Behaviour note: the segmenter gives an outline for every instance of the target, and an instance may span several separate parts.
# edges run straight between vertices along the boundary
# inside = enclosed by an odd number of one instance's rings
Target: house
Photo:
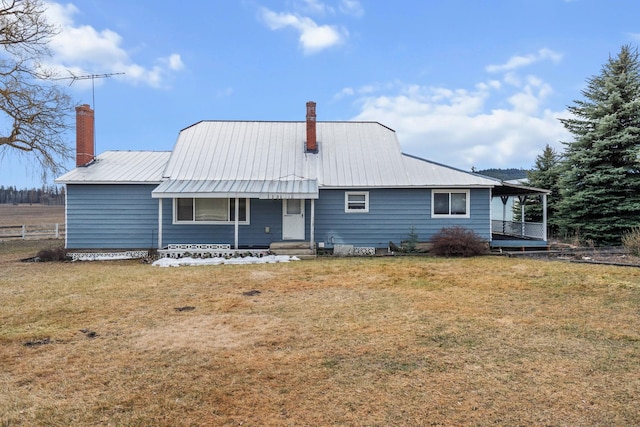
[[[77,108],[77,167],[55,181],[66,185],[66,248],[71,249],[126,249],[159,248],[180,244],[227,244],[234,249],[267,248],[280,242],[300,242],[313,250],[317,247],[329,249],[342,245],[368,251],[405,240],[413,230],[424,242],[444,227],[462,226],[473,230],[484,239],[493,243],[491,201],[494,196],[528,193],[545,194],[542,190],[507,184],[495,179],[457,169],[402,153],[395,131],[377,122],[316,122],[316,103],[308,102],[305,121],[201,121],[180,131],[175,147],[171,152],[129,151],[108,151],[94,157],[93,112],[87,104]],[[529,244],[546,245],[546,234],[534,238]]]

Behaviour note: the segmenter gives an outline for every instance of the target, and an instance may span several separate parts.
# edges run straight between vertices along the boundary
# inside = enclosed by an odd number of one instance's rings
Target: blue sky
[[[305,101],[316,100],[318,120],[372,120],[394,129],[404,152],[463,169],[498,167],[530,168],[547,143],[561,151],[563,142],[571,139],[557,119],[567,116],[566,107],[580,97],[588,77],[598,74],[610,55],[616,56],[623,44],[637,46],[640,41],[640,3],[636,0],[393,0],[233,0],[168,2],[145,0],[81,0],[48,4],[48,19],[62,29],[52,42],[51,67],[59,70],[59,76],[114,73],[126,74],[95,80],[96,140],[98,153],[108,150],[171,150],[180,130],[200,120],[305,120]],[[29,157],[18,157],[6,152],[0,159],[0,185],[41,186],[40,173]],[[90,80],[76,81],[67,89],[77,103],[93,104]],[[69,133],[69,144],[75,145],[75,134]]]

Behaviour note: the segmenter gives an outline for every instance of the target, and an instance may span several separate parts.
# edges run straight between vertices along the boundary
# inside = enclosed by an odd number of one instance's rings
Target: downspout
[[[237,196],[235,199],[235,210],[234,231],[234,249],[238,250],[239,244],[239,199]]]
[[[159,197],[158,202],[159,200],[158,222],[158,229],[157,246],[160,251],[163,247],[162,237],[163,235],[163,199]]]
[[[315,240],[314,242],[315,236],[315,199],[311,198],[313,199],[310,199],[311,203],[310,209],[311,213],[310,224],[310,248],[313,252],[314,251],[315,247]]]
[[[65,248],[68,248],[68,236],[69,232],[68,221],[68,188],[67,184],[64,185],[65,197]]]

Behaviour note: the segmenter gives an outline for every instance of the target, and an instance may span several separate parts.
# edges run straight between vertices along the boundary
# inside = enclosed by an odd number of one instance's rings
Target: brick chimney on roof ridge
[[[306,103],[307,114],[306,112],[306,152],[317,153],[318,151],[317,141],[316,134],[316,102],[310,101]]]
[[[94,112],[89,105],[85,104],[76,107],[76,166],[78,167],[85,166],[92,162],[95,156],[94,149]]]

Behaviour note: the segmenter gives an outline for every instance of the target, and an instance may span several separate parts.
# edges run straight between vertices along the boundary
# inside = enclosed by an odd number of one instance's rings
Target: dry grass
[[[32,205],[21,204],[21,205],[0,204],[0,226],[38,225],[41,224],[64,224],[64,206],[49,206],[36,204]]]
[[[639,425],[640,365],[640,269],[490,257],[464,259],[403,258],[327,259],[272,265],[158,268],[131,262],[29,264],[14,262],[20,251],[0,262],[0,425],[169,425],[315,425]],[[242,295],[249,290],[260,290],[256,296]],[[176,311],[190,305],[195,310]]]

